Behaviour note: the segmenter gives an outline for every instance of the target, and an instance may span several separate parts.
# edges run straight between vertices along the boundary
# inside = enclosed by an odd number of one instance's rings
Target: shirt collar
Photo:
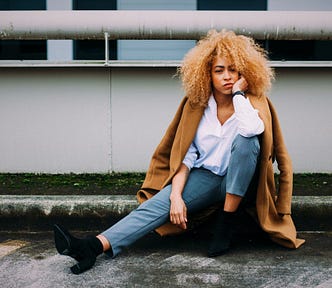
[[[209,109],[213,110],[211,111],[216,111],[217,107],[217,104],[213,95],[211,93],[210,99],[209,97],[208,105]]]
[[[208,110],[210,111],[205,111],[209,114],[207,115],[213,115],[211,116],[217,119],[217,104],[215,99],[213,95],[214,94],[212,94],[209,99],[208,104]],[[233,121],[235,118],[235,113],[233,113],[222,126],[229,122]],[[218,119],[218,124],[220,124]]]

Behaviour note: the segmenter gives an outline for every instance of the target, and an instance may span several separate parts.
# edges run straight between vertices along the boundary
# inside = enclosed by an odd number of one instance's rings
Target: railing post
[[[105,44],[105,61],[104,65],[107,66],[109,65],[109,36],[108,32],[104,32]]]

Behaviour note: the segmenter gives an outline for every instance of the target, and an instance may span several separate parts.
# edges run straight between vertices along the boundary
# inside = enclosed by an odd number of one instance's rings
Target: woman
[[[209,257],[221,255],[229,249],[231,241],[235,215],[242,200],[248,191],[253,189],[256,196],[256,207],[254,215],[263,230],[267,232],[273,241],[290,248],[298,248],[305,241],[296,238],[296,231],[290,215],[292,187],[292,171],[291,162],[284,144],[278,120],[273,106],[265,95],[270,88],[273,72],[268,65],[265,53],[252,39],[226,31],[219,32],[211,31],[186,56],[179,71],[186,95],[182,101],[174,118],[152,157],[142,188],[138,193],[138,200],[143,204],[113,226],[95,237],[80,239],[76,238],[58,224],[54,226],[56,248],[60,254],[71,256],[79,262],[71,268],[73,273],[79,274],[93,266],[99,253],[107,252],[114,256],[120,253],[122,249],[154,229],[161,235],[180,232],[187,229],[188,219],[187,215],[206,209],[219,203],[217,220],[214,229],[214,234],[208,252]],[[276,158],[280,172],[279,190],[276,194],[272,164]]]

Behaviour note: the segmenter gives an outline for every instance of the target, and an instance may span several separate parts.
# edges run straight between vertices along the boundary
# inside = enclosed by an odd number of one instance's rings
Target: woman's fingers
[[[240,90],[241,91],[246,91],[248,87],[248,83],[244,77],[242,76],[234,83],[232,91],[233,93]]]
[[[176,212],[170,213],[170,219],[171,223],[176,224],[174,225],[179,225],[182,229],[186,229],[187,225],[186,226],[187,220],[187,213],[186,208],[185,206],[182,212]]]
[[[179,198],[172,201],[171,200],[170,215],[170,219],[171,223],[172,223],[179,226],[183,229],[186,229],[187,227],[187,223],[186,225],[187,219],[187,208],[182,198]]]

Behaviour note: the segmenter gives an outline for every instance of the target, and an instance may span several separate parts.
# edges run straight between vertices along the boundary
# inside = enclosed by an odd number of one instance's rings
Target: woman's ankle
[[[101,242],[101,243],[103,247],[103,252],[107,251],[111,249],[111,247],[110,243],[106,237],[100,234],[95,237]]]

